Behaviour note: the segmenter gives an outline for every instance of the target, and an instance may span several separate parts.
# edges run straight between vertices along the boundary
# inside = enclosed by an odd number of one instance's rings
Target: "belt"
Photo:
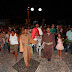
[[[22,44],[25,46],[30,46],[30,44]]]
[[[54,43],[52,42],[48,42],[50,43],[43,42],[48,45],[50,45]]]
[[[46,43],[46,45],[52,45],[54,43],[52,42],[48,42],[50,43],[43,42],[42,47],[44,48]]]

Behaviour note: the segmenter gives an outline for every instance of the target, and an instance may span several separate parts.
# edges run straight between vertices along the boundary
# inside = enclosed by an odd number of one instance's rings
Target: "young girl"
[[[64,50],[64,48],[61,37],[60,33],[59,32],[57,39],[58,39],[56,47],[58,53],[57,57],[59,57],[59,50],[60,52],[60,59],[62,59],[61,56],[62,50]]]

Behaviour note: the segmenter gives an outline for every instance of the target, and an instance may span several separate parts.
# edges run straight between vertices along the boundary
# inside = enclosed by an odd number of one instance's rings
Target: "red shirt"
[[[34,28],[33,28],[31,37],[32,37],[34,40],[35,36],[39,35],[39,31],[36,27]]]

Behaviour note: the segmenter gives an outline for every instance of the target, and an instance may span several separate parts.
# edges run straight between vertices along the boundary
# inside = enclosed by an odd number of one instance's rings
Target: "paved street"
[[[35,72],[72,72],[72,56],[70,56],[69,52],[68,55],[65,55],[63,50],[62,55],[62,60],[61,60],[58,58],[56,58],[57,52],[53,52],[52,60],[51,63],[48,63],[47,59],[45,58],[41,58],[37,56],[39,55],[35,54],[36,55],[32,58],[35,60],[41,63],[39,65]],[[13,54],[8,54],[6,53],[4,57],[1,57],[0,55],[0,72],[19,72],[12,67],[12,66],[16,64],[22,57],[23,59],[22,53],[18,53],[18,61],[16,62],[15,63],[14,56]]]

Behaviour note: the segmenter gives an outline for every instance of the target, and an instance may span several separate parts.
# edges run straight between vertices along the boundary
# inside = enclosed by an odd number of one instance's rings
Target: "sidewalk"
[[[33,58],[35,60],[41,63],[39,65],[35,72],[72,72],[72,56],[71,58],[70,54],[66,55],[64,54],[64,50],[62,53],[62,60],[61,60],[58,58],[56,58],[57,52],[53,52],[52,60],[51,63],[48,63],[47,59],[46,58],[42,58],[38,57],[37,53]],[[17,72],[12,66],[16,64],[14,57],[14,55],[13,54],[7,55],[7,53],[4,57],[0,57],[0,72]],[[21,53],[19,53],[18,56],[18,61],[17,62],[23,57]]]

